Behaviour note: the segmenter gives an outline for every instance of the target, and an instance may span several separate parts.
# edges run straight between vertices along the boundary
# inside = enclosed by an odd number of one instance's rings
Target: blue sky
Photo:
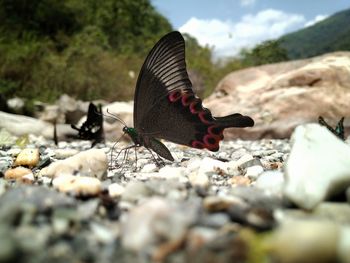
[[[265,40],[277,38],[282,35],[305,27],[311,25],[316,21],[320,21],[328,16],[333,14],[338,11],[350,8],[350,0],[150,0],[158,11],[168,18],[175,30],[188,33],[197,38],[201,45],[208,45],[213,48],[215,57],[219,57],[232,56],[238,54],[241,49],[251,47]]]

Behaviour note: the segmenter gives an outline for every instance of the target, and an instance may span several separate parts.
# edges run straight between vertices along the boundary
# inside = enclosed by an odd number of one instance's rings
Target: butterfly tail
[[[254,126],[254,121],[251,117],[242,115],[238,113],[237,113],[222,117],[216,117],[214,118],[217,124],[218,125],[224,128],[233,127],[238,127],[242,128],[246,127],[250,127]]]

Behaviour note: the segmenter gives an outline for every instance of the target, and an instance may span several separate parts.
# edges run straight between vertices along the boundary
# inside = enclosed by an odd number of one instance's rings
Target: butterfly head
[[[139,143],[138,135],[137,131],[133,128],[125,126],[123,128],[123,132],[129,135],[133,142],[138,145]]]

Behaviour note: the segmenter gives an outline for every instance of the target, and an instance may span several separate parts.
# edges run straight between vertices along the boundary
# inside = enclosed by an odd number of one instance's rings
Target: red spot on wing
[[[197,98],[195,98],[191,103],[189,107],[192,114],[197,114],[203,109],[201,104],[201,100]]]
[[[209,111],[208,110],[204,110],[200,112],[199,111],[198,116],[199,118],[202,123],[208,125],[212,124],[213,120],[212,121],[212,117]]]
[[[219,138],[219,140],[222,140],[224,138],[223,135],[223,128],[220,127],[216,125],[211,125],[213,126],[209,126],[207,130],[210,135],[215,136]]]
[[[219,141],[220,141],[218,137],[208,134],[204,136],[203,140],[205,148],[206,148],[211,151],[218,151],[219,149]]]
[[[182,95],[180,91],[174,91],[172,92],[168,95],[168,96],[169,99],[171,103],[172,101],[172,103],[175,102],[180,99]]]
[[[193,94],[184,94],[181,99],[182,105],[186,107],[190,105],[190,104],[193,100],[194,98]]]

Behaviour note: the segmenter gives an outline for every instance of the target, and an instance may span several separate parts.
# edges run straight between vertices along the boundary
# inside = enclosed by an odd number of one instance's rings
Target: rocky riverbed
[[[342,142],[325,128],[315,124],[297,127],[291,140],[223,141],[218,153],[194,149],[165,142],[175,158],[175,162],[157,160],[144,148],[119,152],[128,145],[124,142],[99,144],[92,150],[88,141],[61,142],[57,146],[52,142],[41,137],[29,136],[29,141],[24,145],[7,139],[7,143],[2,142],[0,154],[0,262],[221,262],[350,262],[350,151],[349,142]]]

